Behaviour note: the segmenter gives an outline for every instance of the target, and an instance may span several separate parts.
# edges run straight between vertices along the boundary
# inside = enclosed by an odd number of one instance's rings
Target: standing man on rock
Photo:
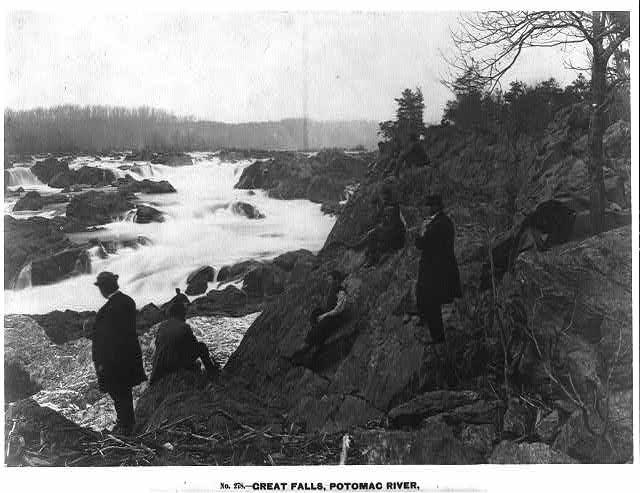
[[[136,308],[134,300],[119,291],[118,276],[105,270],[98,275],[95,284],[107,301],[97,313],[92,333],[92,357],[95,367],[100,390],[109,394],[113,400],[118,420],[112,432],[127,435],[132,433],[135,423],[132,393],[132,388],[146,380],[142,359],[142,354],[136,331]]]
[[[421,254],[416,292],[416,298],[421,324],[427,324],[431,335],[431,344],[443,343],[445,339],[441,309],[441,305],[451,303],[453,299],[462,296],[459,271],[454,252],[454,226],[449,217],[444,213],[442,198],[438,194],[427,198],[430,216],[422,224],[420,232],[415,243]]]

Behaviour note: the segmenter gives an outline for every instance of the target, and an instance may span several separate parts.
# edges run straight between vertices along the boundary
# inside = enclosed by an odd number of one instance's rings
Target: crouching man
[[[201,371],[197,359],[201,360],[210,379],[217,377],[220,371],[218,363],[211,359],[207,346],[197,340],[190,326],[185,322],[186,306],[182,303],[172,303],[169,308],[169,318],[160,324],[155,342],[155,348],[150,384],[156,383],[162,377],[180,370]]]

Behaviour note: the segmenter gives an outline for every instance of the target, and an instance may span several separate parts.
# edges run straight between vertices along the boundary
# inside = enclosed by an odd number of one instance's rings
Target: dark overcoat
[[[454,227],[452,222],[444,212],[439,212],[427,226],[424,234],[416,238],[416,247],[421,250],[421,255],[416,293],[416,299],[419,306],[450,303],[454,298],[462,296],[459,271],[454,252]]]
[[[191,328],[186,322],[174,318],[170,318],[159,325],[155,341],[155,348],[150,383],[154,383],[165,375],[176,372],[181,369],[196,371],[199,367],[196,360],[199,356],[199,344]]]
[[[98,376],[101,389],[107,391],[115,388],[132,387],[146,380],[142,359],[141,349],[136,332],[136,309],[135,302],[128,296],[118,291],[110,297],[97,314],[93,332],[92,357],[96,368],[102,367],[102,372]]]

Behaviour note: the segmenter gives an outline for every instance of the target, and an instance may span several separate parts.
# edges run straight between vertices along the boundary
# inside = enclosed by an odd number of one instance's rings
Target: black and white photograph
[[[4,8],[4,391],[4,469],[134,467],[183,466],[288,466],[294,478],[257,484],[246,468],[229,489],[426,491],[415,473],[374,480],[353,466],[450,466],[497,467],[549,464],[628,464],[638,460],[633,418],[637,411],[637,328],[633,328],[638,246],[637,79],[637,5],[612,2],[616,10],[492,10],[490,5],[438,11],[376,4],[376,10],[232,9],[152,9],[93,10],[82,8]],[[340,464],[354,482],[306,478]],[[211,480],[211,492],[226,486]]]

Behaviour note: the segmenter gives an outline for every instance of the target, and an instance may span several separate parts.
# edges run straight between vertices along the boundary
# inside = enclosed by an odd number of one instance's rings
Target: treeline
[[[170,151],[213,150],[226,147],[264,149],[302,149],[304,141],[304,119],[289,119],[271,122],[255,122],[236,124],[196,120],[192,118],[179,118],[165,111],[146,107],[132,109],[119,107],[66,105],[54,107],[20,111],[6,110],[4,115],[5,143],[5,153],[69,152],[107,152],[116,150],[151,149],[158,151]],[[331,147],[375,147],[377,124],[372,121],[312,121],[307,121],[308,147],[312,149]]]
[[[441,124],[446,125],[452,124],[461,129],[499,133],[507,132],[513,135],[540,135],[560,108],[579,102],[589,103],[591,92],[590,82],[581,73],[572,83],[563,88],[552,78],[533,85],[529,85],[519,81],[512,81],[507,91],[498,90],[492,92],[484,91],[475,85],[471,78],[461,77],[452,86],[455,98],[447,102]],[[630,95],[628,86],[610,86],[608,94],[605,126],[620,119],[630,120]]]

